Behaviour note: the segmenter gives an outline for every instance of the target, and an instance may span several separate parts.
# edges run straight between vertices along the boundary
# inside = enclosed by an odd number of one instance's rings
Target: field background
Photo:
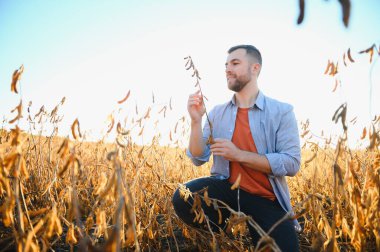
[[[179,120],[170,135],[169,144],[163,146],[158,144],[160,135],[154,136],[150,144],[140,146],[133,141],[129,131],[118,123],[110,123],[109,133],[112,129],[117,135],[114,143],[102,141],[84,142],[77,119],[72,126],[72,136],[65,138],[56,135],[59,124],[59,107],[64,106],[62,101],[51,112],[43,110],[34,115],[27,114],[31,131],[23,131],[16,124],[12,130],[1,129],[0,176],[0,214],[1,220],[0,237],[1,251],[16,249],[20,251],[76,250],[81,251],[98,251],[141,250],[146,251],[169,250],[195,250],[250,251],[246,227],[247,223],[243,213],[232,212],[228,232],[221,235],[191,228],[183,225],[174,214],[170,199],[174,191],[180,184],[191,179],[209,174],[210,164],[199,167],[193,166],[185,154],[185,149],[178,145],[188,133],[188,123],[185,117]],[[379,117],[375,117],[371,127],[363,129],[362,141],[371,143],[368,148],[354,149],[348,147],[345,130],[337,139],[313,136],[307,121],[299,126],[303,145],[301,170],[296,176],[288,179],[296,215],[303,227],[303,231],[299,234],[302,251],[374,251],[379,249],[380,241],[379,230],[379,190],[380,154],[378,149],[379,141]],[[136,119],[130,126],[139,128],[140,138],[144,135],[142,123],[153,123],[149,110]],[[47,124],[53,124],[53,131],[49,137],[31,133],[40,131]],[[203,198],[214,203],[204,192],[192,195],[182,188],[183,197]],[[336,115],[340,115],[342,127],[348,127],[355,122],[345,122],[344,110],[340,109]],[[195,208],[199,217],[195,221],[208,223],[200,208]],[[276,250],[275,245],[266,239],[268,247]]]

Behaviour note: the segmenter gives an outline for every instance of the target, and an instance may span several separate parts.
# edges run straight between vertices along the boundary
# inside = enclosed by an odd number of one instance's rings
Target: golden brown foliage
[[[209,197],[207,189],[192,193],[182,184],[194,178],[209,175],[210,164],[197,168],[186,158],[185,150],[177,145],[188,131],[188,123],[183,116],[169,132],[170,144],[175,141],[176,146],[161,146],[158,142],[159,136],[155,136],[149,145],[140,146],[132,141],[131,130],[137,127],[138,136],[144,136],[144,127],[155,111],[159,114],[166,111],[166,105],[157,112],[153,104],[141,118],[122,128],[121,123],[117,121],[115,143],[95,142],[84,142],[77,118],[71,127],[74,140],[55,136],[56,128],[50,138],[24,132],[16,125],[11,131],[0,130],[0,250],[12,249],[18,251],[46,251],[53,249],[88,251],[190,250],[255,251],[249,246],[247,226],[257,229],[262,247],[275,251],[279,251],[275,242],[269,235],[283,220],[297,218],[303,227],[300,237],[302,251],[380,250],[380,156],[379,145],[380,117],[376,116],[369,126],[363,129],[361,140],[370,142],[366,149],[354,150],[347,146],[347,128],[356,120],[346,121],[346,103],[337,109],[332,119],[336,123],[340,122],[343,129],[342,135],[334,142],[331,138],[322,136],[325,141],[314,141],[314,134],[309,128],[309,122],[302,124],[301,136],[305,143],[303,148],[301,170],[296,176],[288,179],[295,215],[288,213],[266,232],[251,217],[231,208],[223,202]],[[175,214],[171,202],[172,195],[178,186],[184,201],[193,200],[191,211],[195,214],[194,222],[205,225],[206,231],[192,228],[182,223]],[[226,231],[215,233],[211,230],[208,217],[204,213],[201,205],[202,201],[219,212],[219,225],[222,221],[221,209],[230,210]],[[28,121],[34,126],[48,121],[56,127],[59,120],[57,105],[49,114],[43,106],[33,118],[29,115]],[[116,121],[114,117],[107,132],[113,131]],[[231,189],[239,190],[239,178]]]

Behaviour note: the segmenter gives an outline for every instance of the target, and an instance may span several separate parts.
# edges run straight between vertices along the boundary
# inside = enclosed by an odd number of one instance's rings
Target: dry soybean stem
[[[205,112],[208,123],[210,127],[210,133],[212,140],[213,138],[213,127],[210,120],[207,112],[206,105],[204,101],[205,97],[203,94],[201,86],[199,81],[201,80],[199,73],[194,64],[192,60],[191,56],[188,56],[183,59],[187,60],[185,67],[186,67],[186,70],[193,69],[193,72],[192,77],[195,77],[196,79],[196,83],[195,87],[199,86],[198,87],[202,97],[202,102],[205,108]]]

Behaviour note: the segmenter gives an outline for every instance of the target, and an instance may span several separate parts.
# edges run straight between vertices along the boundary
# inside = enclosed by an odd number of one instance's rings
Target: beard
[[[251,80],[250,76],[248,74],[237,77],[236,75],[233,75],[234,80],[228,81],[228,88],[233,91],[236,92],[240,92]]]

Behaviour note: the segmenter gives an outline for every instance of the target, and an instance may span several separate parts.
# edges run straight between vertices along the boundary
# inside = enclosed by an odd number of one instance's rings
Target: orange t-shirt
[[[271,200],[275,200],[276,198],[269,180],[267,174],[262,172],[256,171],[251,168],[245,166],[238,162],[230,162],[230,175],[229,182],[234,184],[240,172],[241,176],[240,187],[244,190],[254,195],[257,195]],[[238,113],[237,113],[235,129],[233,134],[232,141],[239,149],[243,150],[258,153],[251,133],[249,124],[248,115],[249,108],[238,108]]]

